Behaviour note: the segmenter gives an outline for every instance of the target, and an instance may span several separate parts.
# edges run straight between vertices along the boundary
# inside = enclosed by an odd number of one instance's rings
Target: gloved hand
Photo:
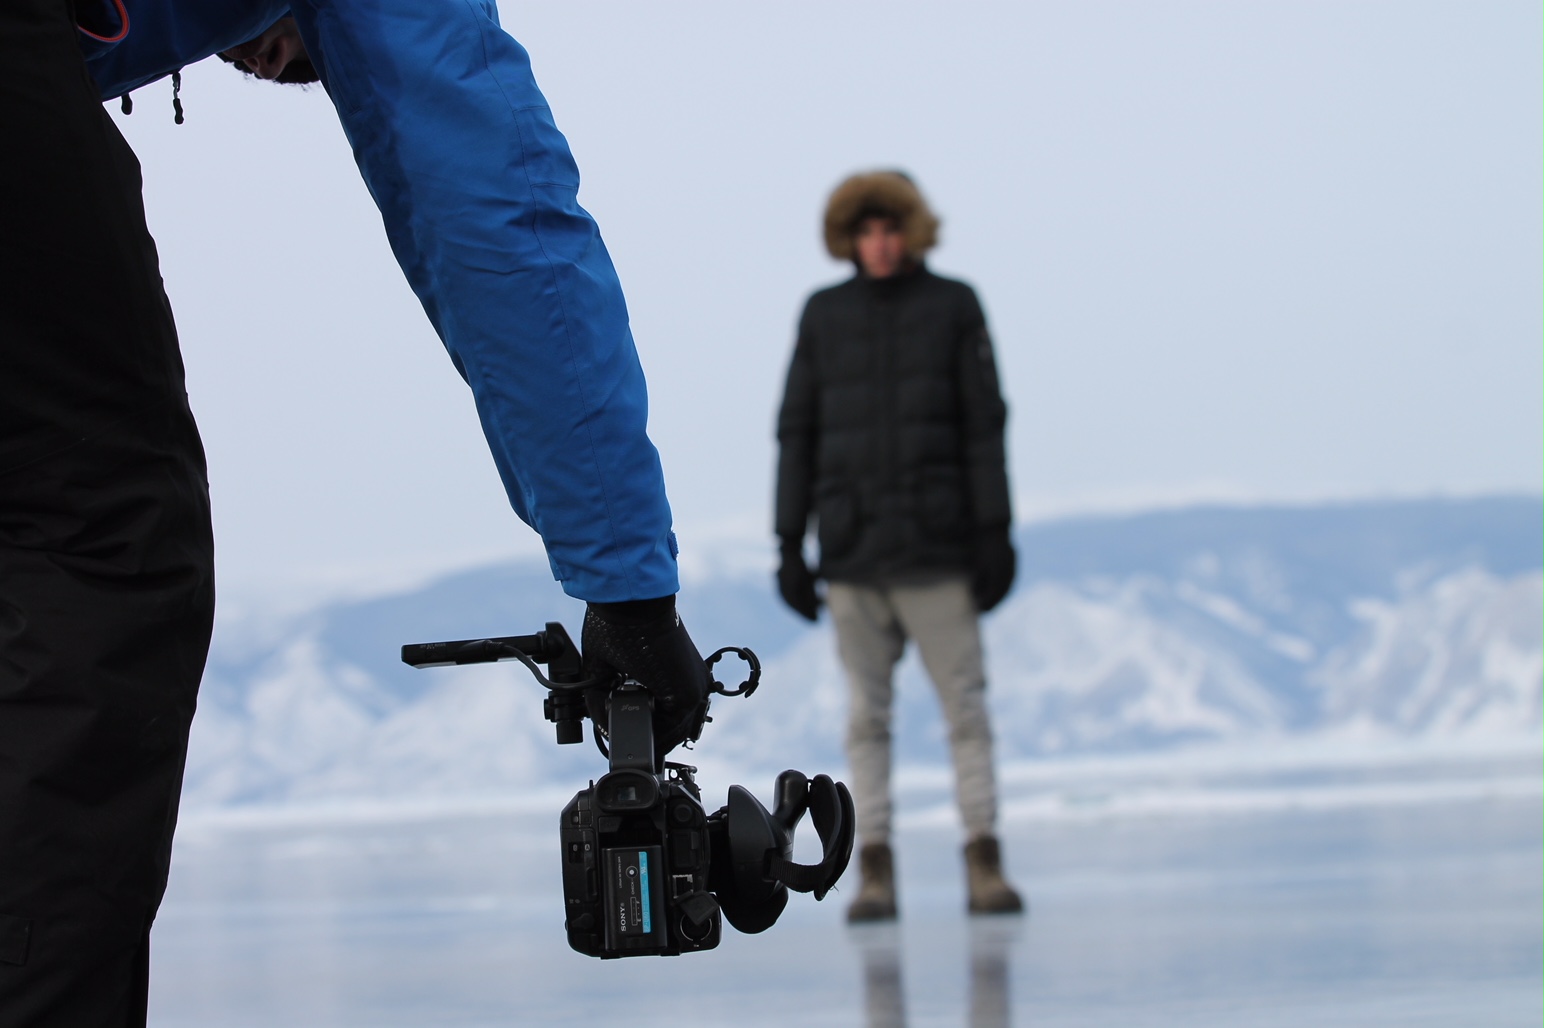
[[[1009,527],[982,532],[976,539],[971,585],[972,593],[979,610],[984,613],[996,607],[1008,593],[1014,580],[1016,568],[1016,555],[1010,539]]]
[[[805,562],[802,550],[802,540],[783,539],[781,546],[781,561],[777,576],[779,591],[786,604],[797,613],[809,621],[816,622],[821,601],[815,589],[816,578]]]
[[[653,725],[656,754],[661,758],[678,744],[698,736],[708,709],[711,679],[705,663],[676,612],[674,595],[657,599],[616,603],[589,603],[580,639],[586,676],[618,674],[635,680],[652,694],[653,703]],[[606,690],[596,688],[585,695],[590,717],[603,728],[607,726]]]

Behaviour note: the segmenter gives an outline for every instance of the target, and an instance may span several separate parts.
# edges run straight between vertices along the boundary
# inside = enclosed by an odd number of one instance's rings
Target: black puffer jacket
[[[804,311],[778,423],[779,453],[775,531],[784,541],[803,539],[810,515],[815,514],[821,553],[820,574],[830,580],[869,582],[943,571],[969,571],[975,539],[984,531],[1002,531],[1012,522],[1003,442],[1007,410],[1000,392],[990,340],[978,300],[969,285],[934,275],[919,264],[914,270],[881,280],[859,277],[813,294]]]

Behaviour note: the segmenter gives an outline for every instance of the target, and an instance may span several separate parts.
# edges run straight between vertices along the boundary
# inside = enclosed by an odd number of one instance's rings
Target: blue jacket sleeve
[[[541,534],[555,575],[571,595],[597,601],[650,598],[678,590],[670,515],[659,458],[646,433],[646,389],[617,276],[594,222],[577,203],[578,170],[534,80],[527,53],[499,27],[494,4],[483,0],[298,0],[291,10],[337,110],[367,185],[382,211],[390,245],[474,396],[486,435],[515,511]]]
[[[471,387],[484,431],[514,509],[544,540],[554,575],[570,595],[595,602],[650,598],[678,591],[675,545],[659,456],[646,435],[646,389],[617,275],[592,218],[577,204],[578,170],[534,80],[527,53],[500,28],[492,0],[295,0],[290,8],[337,111],[367,186],[380,208],[392,249],[458,369]]]

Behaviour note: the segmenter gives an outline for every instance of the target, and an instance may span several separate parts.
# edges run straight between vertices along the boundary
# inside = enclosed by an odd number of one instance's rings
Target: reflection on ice
[[[852,926],[848,931],[849,937],[862,956],[864,1004],[867,1028],[905,1028],[906,1022],[899,929],[895,923],[877,923]]]
[[[1019,916],[982,918],[972,918],[970,925],[970,1028],[1007,1028],[1012,1023],[1009,979],[1010,949],[1019,936],[1027,914]]]
[[[1015,942],[1021,937],[1027,915],[970,918],[968,928],[968,1028],[1009,1028],[1013,1023],[1010,993],[1010,953]],[[865,1021],[865,1028],[907,1028],[901,927],[897,922],[848,926],[848,939],[861,956]]]

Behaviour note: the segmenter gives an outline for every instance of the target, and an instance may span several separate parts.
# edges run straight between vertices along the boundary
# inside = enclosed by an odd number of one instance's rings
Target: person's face
[[[881,217],[869,217],[860,223],[855,233],[855,247],[858,264],[866,276],[877,279],[887,278],[897,273],[902,267],[906,258],[906,248],[905,239],[900,227],[893,219]]]
[[[222,56],[234,63],[240,64],[257,77],[268,80],[280,80],[294,61],[309,64],[309,57],[302,41],[294,17],[285,17],[274,24],[257,38],[224,52]]]

